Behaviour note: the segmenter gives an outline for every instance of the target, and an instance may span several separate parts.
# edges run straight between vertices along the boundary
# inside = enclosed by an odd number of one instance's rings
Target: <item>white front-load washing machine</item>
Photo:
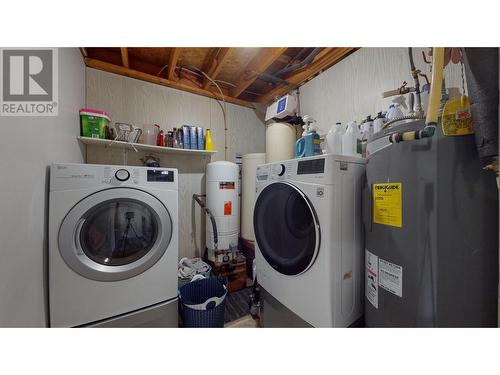
[[[325,327],[347,327],[355,323],[363,316],[363,255],[361,209],[361,192],[365,167],[364,159],[327,154],[324,155],[284,161],[258,166],[256,176],[257,194],[254,212],[254,224],[256,243],[256,260],[257,280],[261,288],[262,309],[261,318],[264,327],[297,327],[302,326]]]
[[[176,169],[82,164],[52,164],[50,171],[49,223],[49,305],[50,327],[98,326],[109,327],[152,326],[177,327],[178,199],[178,174]]]

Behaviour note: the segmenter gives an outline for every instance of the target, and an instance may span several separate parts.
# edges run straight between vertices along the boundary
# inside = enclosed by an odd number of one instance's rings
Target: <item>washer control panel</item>
[[[108,165],[86,164],[61,164],[55,163],[51,166],[50,177],[50,187],[51,191],[105,186],[110,187],[127,187],[147,186],[161,189],[178,189],[177,174],[177,170],[168,168],[157,168],[133,166]]]
[[[147,181],[150,182],[173,182],[174,180],[174,171],[170,170],[162,170],[148,169],[147,172]]]

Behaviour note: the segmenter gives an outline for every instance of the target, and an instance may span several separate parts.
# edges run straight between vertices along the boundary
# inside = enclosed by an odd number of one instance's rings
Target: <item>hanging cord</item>
[[[206,74],[206,73],[194,66],[188,66],[198,71],[217,87],[222,99],[223,105],[222,105],[218,99],[214,98],[221,108],[223,114],[224,128],[224,160],[228,161],[227,148],[228,150],[227,143],[227,130],[228,132],[227,123],[227,116],[226,118],[227,110],[227,103],[226,103],[224,95],[220,87],[215,80],[214,80]]]
[[[198,72],[188,68],[184,66],[180,66],[175,68],[175,69],[179,71],[179,74],[184,70],[196,76],[200,77],[204,77],[203,74],[198,73]],[[215,82],[225,85],[233,87],[238,87],[235,84],[227,81],[223,80],[216,79]],[[261,95],[260,93],[248,90],[245,90],[242,92],[247,93],[253,95],[257,95],[255,96]],[[161,73],[168,65],[166,65],[159,71],[157,75],[158,77]],[[199,83],[193,80],[186,77],[188,80],[199,86]]]

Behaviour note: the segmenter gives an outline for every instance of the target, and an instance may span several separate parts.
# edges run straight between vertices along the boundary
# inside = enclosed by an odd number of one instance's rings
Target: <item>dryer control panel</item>
[[[324,173],[325,171],[325,158],[316,158],[318,159],[313,159],[301,161],[298,161],[297,170],[297,175],[311,174]]]

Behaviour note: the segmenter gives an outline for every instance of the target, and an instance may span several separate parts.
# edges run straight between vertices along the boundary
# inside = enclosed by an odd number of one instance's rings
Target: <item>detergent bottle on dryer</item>
[[[306,157],[310,156],[319,155],[322,153],[320,143],[320,137],[318,133],[318,127],[314,124],[315,120],[311,116],[306,115],[303,119],[306,124],[303,127],[304,131],[301,138],[296,141],[295,153],[295,157],[298,158]]]

